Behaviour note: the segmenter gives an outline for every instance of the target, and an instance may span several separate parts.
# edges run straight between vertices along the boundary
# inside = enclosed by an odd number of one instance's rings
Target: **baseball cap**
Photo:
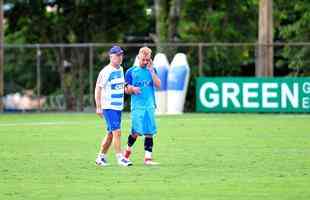
[[[120,55],[118,54],[123,54],[124,51],[118,46],[114,45],[114,47],[113,45],[109,51],[109,54],[115,54]]]

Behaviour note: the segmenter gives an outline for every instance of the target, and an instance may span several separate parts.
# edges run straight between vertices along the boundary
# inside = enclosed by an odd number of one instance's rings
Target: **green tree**
[[[274,0],[275,10],[275,24],[276,28],[275,33],[276,41],[287,42],[310,42],[310,28],[309,24],[310,20],[310,2],[308,1],[297,0],[297,1]],[[310,50],[310,46],[286,46],[280,49],[279,53],[277,55],[279,58],[276,63],[277,68],[289,66],[288,67],[295,72],[294,75],[309,75],[310,68],[309,64]]]
[[[200,1],[188,0],[184,6],[185,8],[182,12],[182,19],[181,24],[179,27],[179,32],[182,40],[190,42],[253,42],[257,41],[258,9],[257,1],[249,0],[244,0],[240,1],[234,0],[212,0]],[[240,74],[240,64],[245,63],[254,62],[253,59],[254,51],[253,47],[213,47],[205,49],[205,61],[204,72],[210,75],[229,75]]]
[[[22,37],[22,41],[26,43],[83,43],[106,42],[123,42],[126,35],[146,30],[145,29],[148,25],[145,9],[147,4],[142,0],[129,1],[121,0],[110,1],[104,0],[81,1],[69,0],[65,1],[59,0],[50,0],[48,1],[34,0],[32,1],[12,1],[13,8],[6,15],[8,22],[8,26],[6,30],[6,35],[14,44],[14,37],[16,41]],[[80,111],[83,107],[83,95],[87,81],[86,70],[88,66],[88,49],[84,48],[77,49],[69,48],[58,48],[54,50],[54,56],[57,61],[57,69],[63,93],[64,93],[68,110],[75,109],[76,105],[74,103],[77,96]],[[67,60],[71,65],[71,70],[66,70],[65,64]],[[55,10],[51,12],[46,11],[48,6]]]
[[[170,47],[162,44],[166,42],[171,43],[177,42],[179,41],[178,34],[178,28],[180,20],[180,17],[182,6],[184,2],[183,0],[156,0],[154,1],[155,13],[155,18],[156,34],[153,34],[153,39],[156,44],[157,52],[165,53],[170,58],[176,53],[176,49],[174,47]]]

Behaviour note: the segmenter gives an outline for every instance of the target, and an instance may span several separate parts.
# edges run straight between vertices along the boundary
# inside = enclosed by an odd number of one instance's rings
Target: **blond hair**
[[[152,54],[152,50],[149,48],[145,46],[145,47],[140,48],[139,51],[139,55],[146,56],[150,56]]]

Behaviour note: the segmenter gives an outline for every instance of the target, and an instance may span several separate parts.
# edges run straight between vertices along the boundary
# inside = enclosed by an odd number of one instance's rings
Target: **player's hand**
[[[140,88],[139,87],[135,87],[133,85],[131,89],[133,94],[140,94],[141,92]]]
[[[96,113],[101,119],[102,115],[102,109],[100,108],[96,108]]]
[[[156,72],[155,71],[153,65],[152,59],[151,58],[147,65],[148,70],[152,73]]]

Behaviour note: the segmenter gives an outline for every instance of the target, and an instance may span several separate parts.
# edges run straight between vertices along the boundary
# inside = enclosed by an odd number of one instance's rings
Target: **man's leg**
[[[152,158],[153,146],[153,137],[156,133],[157,131],[155,119],[155,112],[154,110],[150,110],[146,112],[145,122],[146,126],[145,127],[145,132],[148,134],[145,134],[144,149],[145,151],[144,164],[149,165],[155,165],[159,163],[154,162]]]
[[[152,160],[152,156],[153,144],[153,139],[152,135],[145,135],[144,146],[145,154],[145,158],[143,159],[148,160]]]
[[[128,159],[129,159],[130,156],[132,151],[132,147],[136,141],[136,140],[138,136],[138,134],[134,133],[133,133],[128,136],[128,140],[126,149],[124,153],[125,158]]]
[[[131,111],[131,133],[128,137],[127,147],[124,153],[125,158],[128,159],[129,159],[130,156],[132,151],[132,148],[139,134],[142,133],[143,129],[143,120],[144,111],[142,110],[143,111],[136,109]]]
[[[118,130],[116,130],[112,132],[113,136],[113,140],[116,156],[117,160],[119,165],[126,166],[131,166],[132,164],[129,160],[125,159],[122,153],[121,152],[121,132],[118,128]]]
[[[106,155],[112,142],[113,136],[111,133],[108,133],[102,141],[100,148],[100,150],[96,160],[96,164],[98,165],[105,166],[108,164],[106,159]]]
[[[121,132],[118,128],[118,130],[112,131],[113,137],[113,143],[115,151],[117,158],[118,158],[122,155],[121,152]]]
[[[108,133],[102,141],[100,149],[100,153],[103,154],[107,154],[107,153],[112,142],[113,136],[111,133]]]
[[[108,165],[106,157],[106,155],[112,142],[113,138],[112,132],[110,129],[110,121],[108,113],[111,111],[104,109],[102,111],[102,116],[105,120],[107,128],[108,133],[107,134],[104,139],[103,139],[101,144],[99,153],[96,160],[96,164],[101,166],[105,166]]]
[[[151,135],[145,135],[144,148],[145,152],[144,163],[146,165],[158,165],[159,163],[153,161],[152,157],[153,145],[153,136]]]

